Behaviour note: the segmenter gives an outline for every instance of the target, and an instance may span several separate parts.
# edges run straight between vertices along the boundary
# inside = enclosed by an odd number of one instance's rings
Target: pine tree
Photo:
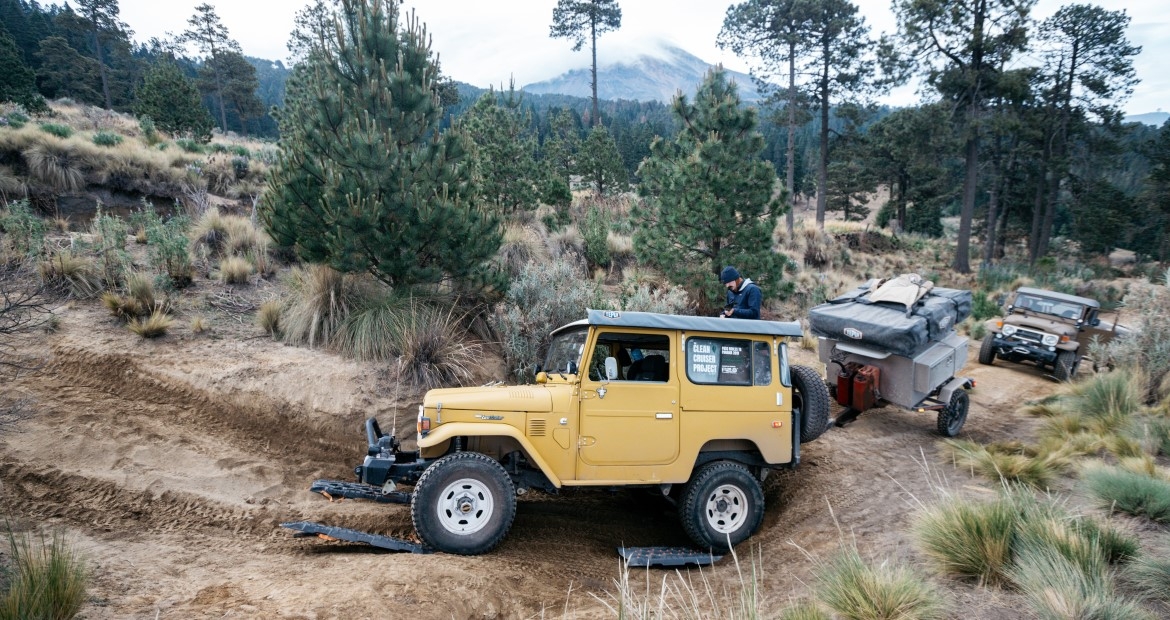
[[[494,211],[505,214],[536,207],[537,197],[538,170],[535,158],[536,142],[531,132],[531,116],[521,109],[521,98],[511,87],[508,92],[498,95],[493,91],[483,94],[462,119],[464,128],[475,145],[474,156],[479,174],[480,198]]]
[[[186,77],[172,59],[163,57],[148,70],[141,88],[137,91],[133,108],[135,114],[140,117],[149,116],[161,130],[174,134],[189,134],[198,141],[205,142],[210,140],[213,121],[201,100],[198,90],[192,81]]]
[[[217,57],[206,61],[201,76],[201,86],[204,91],[212,91],[218,86],[214,79],[219,79],[220,92],[224,105],[230,108],[239,118],[241,132],[247,134],[247,120],[264,115],[264,107],[257,95],[259,84],[256,69],[239,53],[230,51],[220,53]]]
[[[595,192],[600,195],[624,191],[629,184],[629,176],[615,142],[605,125],[597,125],[592,128],[577,154],[576,164],[578,173],[591,184]]]
[[[41,92],[50,98],[69,97],[93,105],[101,105],[104,100],[102,95],[94,87],[99,81],[100,68],[97,61],[82,55],[70,46],[65,37],[53,36],[42,40],[37,54],[41,67],[37,74]]]
[[[368,272],[391,287],[449,281],[476,284],[497,284],[486,263],[497,251],[501,238],[498,221],[477,207],[468,140],[458,129],[440,130],[443,111],[435,86],[441,78],[424,26],[411,17],[401,24],[397,2],[390,0],[342,0],[338,27],[324,44],[316,44],[294,71],[279,120],[284,147],[265,194],[261,215],[277,244],[293,249],[302,260],[327,264],[343,272]]]
[[[231,38],[227,29],[213,7],[207,2],[196,7],[196,13],[188,21],[189,27],[180,37],[179,41],[185,43],[194,43],[205,56],[203,70],[202,83],[206,85],[208,91],[214,93],[219,110],[221,130],[227,132],[226,107],[227,103],[225,94],[226,82],[220,61],[221,57],[230,52],[241,53],[241,49],[237,41]]]
[[[600,124],[597,89],[597,59],[596,42],[599,35],[620,28],[622,13],[616,0],[559,0],[553,12],[553,23],[550,29],[550,36],[554,38],[566,38],[574,41],[573,51],[580,51],[586,42],[590,41],[592,56],[591,74],[592,78],[592,112],[591,123],[594,127]]]
[[[30,111],[40,111],[48,108],[37,90],[34,73],[24,62],[21,52],[13,38],[5,31],[0,28],[0,102],[8,101],[20,104]]]
[[[784,201],[773,166],[759,157],[764,147],[764,137],[758,132],[755,108],[742,108],[735,86],[728,83],[725,73],[719,68],[709,73],[697,92],[693,105],[682,93],[675,99],[672,109],[682,129],[672,142],[657,138],[651,146],[651,156],[639,167],[645,204],[635,210],[635,246],[639,261],[660,268],[669,279],[688,288],[706,312],[721,303],[722,293],[717,276],[724,265],[735,265],[741,273],[760,283],[766,297],[779,294],[786,257],[772,251],[772,232]]]
[[[76,0],[80,14],[88,23],[92,40],[95,57],[101,80],[104,102],[106,109],[113,109],[106,63],[103,53],[103,39],[110,36],[128,37],[127,27],[118,17],[120,10],[118,0]]]

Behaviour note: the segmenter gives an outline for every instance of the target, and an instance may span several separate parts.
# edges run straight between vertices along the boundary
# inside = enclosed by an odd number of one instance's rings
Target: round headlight
[[[1046,346],[1055,346],[1059,341],[1059,336],[1050,334],[1045,334],[1042,339],[1042,343]]]
[[[1004,325],[1002,330],[1003,336],[1010,336],[1017,332],[1017,327],[1012,325]]]

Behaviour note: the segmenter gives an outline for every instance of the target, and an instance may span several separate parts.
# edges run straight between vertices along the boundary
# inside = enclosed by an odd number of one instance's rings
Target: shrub
[[[185,152],[190,153],[204,153],[204,147],[198,142],[192,139],[186,138],[180,138],[173,141],[174,143]]]
[[[126,253],[125,248],[127,229],[126,223],[118,216],[105,214],[99,206],[91,227],[97,246],[97,258],[100,275],[107,286],[116,286],[121,283],[131,264],[130,256]]]
[[[232,153],[239,157],[247,158],[251,156],[251,153],[248,148],[242,145],[233,145],[228,148],[228,152]]]
[[[89,574],[83,559],[68,545],[63,535],[56,532],[49,541],[42,534],[36,542],[29,535],[19,536],[9,530],[8,534],[11,566],[6,589],[0,599],[0,620],[12,620],[73,618],[85,603]]]
[[[1108,466],[1095,466],[1084,469],[1082,476],[1091,493],[1099,500],[1103,507],[1141,517],[1145,517],[1160,523],[1170,523],[1170,482]]]
[[[102,291],[102,281],[93,259],[85,256],[79,256],[70,251],[64,250],[55,253],[39,264],[39,272],[42,279],[45,283],[67,293],[71,297],[82,299],[88,299],[96,296]]]
[[[590,268],[597,267],[608,267],[611,260],[608,242],[609,230],[605,212],[597,206],[591,206],[587,212],[581,230],[584,246],[585,257]]]
[[[62,139],[66,139],[72,136],[73,132],[72,128],[67,125],[51,123],[42,123],[39,125],[41,130]]]
[[[236,180],[241,180],[247,177],[250,170],[250,162],[247,156],[236,156],[231,159],[231,164],[234,174]]]
[[[689,314],[688,297],[686,291],[679,287],[663,288],[657,288],[644,284],[632,286],[632,282],[621,293],[618,310],[650,312],[668,314]]]
[[[134,333],[144,338],[153,338],[165,335],[174,320],[161,309],[156,308],[149,316],[132,319],[128,324],[128,328]]]
[[[99,131],[92,136],[92,141],[96,146],[111,147],[119,145],[123,140],[122,136],[111,132]]]
[[[235,256],[231,256],[223,259],[220,263],[220,278],[223,283],[228,284],[247,284],[249,277],[253,271],[252,265],[245,259]]]
[[[841,616],[851,620],[907,620],[941,618],[945,617],[941,597],[929,583],[906,569],[884,565],[875,568],[864,564],[856,548],[850,546],[836,554],[828,563],[817,569],[818,598]]]
[[[183,288],[191,283],[193,268],[188,246],[187,233],[191,222],[184,216],[173,216],[164,222],[156,221],[146,229],[146,235],[149,246],[149,257],[152,267],[169,278],[170,284],[177,288]]]
[[[148,146],[153,146],[159,143],[161,139],[158,133],[154,120],[148,115],[144,115],[139,120],[139,127],[142,133],[144,140]]]
[[[1000,306],[989,296],[987,292],[980,290],[974,290],[972,296],[972,303],[971,318],[980,323],[988,319],[1000,316],[1001,312]]]
[[[1170,371],[1170,314],[1164,310],[1170,306],[1170,287],[1149,283],[1133,283],[1124,299],[1125,315],[1134,328],[1130,333],[1119,336],[1104,345],[1090,346],[1090,354],[1094,360],[1119,366],[1133,366],[1139,368],[1149,382],[1147,389],[1142,395],[1152,397],[1156,388]]]
[[[0,126],[7,126],[13,129],[20,129],[29,121],[29,117],[21,112],[15,110],[0,118]]]
[[[44,240],[48,227],[44,220],[36,215],[32,210],[27,200],[20,200],[8,203],[5,209],[0,212],[0,228],[5,234],[2,241],[6,249],[23,256],[30,256],[40,253],[44,246]]]
[[[276,339],[281,333],[280,326],[280,322],[282,306],[278,301],[270,300],[262,303],[257,311],[256,320],[256,324],[266,333]]]
[[[547,350],[549,333],[558,326],[583,318],[586,308],[601,306],[600,294],[595,284],[583,278],[565,261],[555,260],[546,265],[527,265],[511,284],[505,301],[497,305],[489,321],[502,341],[506,366],[510,375],[521,382],[532,379],[532,369],[543,357]]]

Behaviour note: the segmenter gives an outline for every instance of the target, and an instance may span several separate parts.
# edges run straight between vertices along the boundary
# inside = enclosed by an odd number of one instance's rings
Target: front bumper
[[[367,454],[362,464],[354,469],[359,482],[380,487],[385,485],[388,481],[412,485],[416,482],[431,461],[421,458],[419,451],[401,451],[395,437],[386,435],[382,432],[375,418],[368,418],[365,425],[368,442]]]
[[[993,340],[997,355],[1006,358],[1023,358],[1049,364],[1054,364],[1060,351],[1050,350],[1043,346],[1009,337],[997,335]]]

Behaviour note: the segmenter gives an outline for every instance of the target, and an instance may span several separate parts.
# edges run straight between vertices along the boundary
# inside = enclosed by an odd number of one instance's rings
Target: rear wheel
[[[759,527],[762,522],[764,511],[764,495],[759,481],[742,465],[726,461],[719,461],[705,466],[698,470],[684,490],[679,507],[680,520],[688,536],[702,549],[722,553],[751,536]]]
[[[1060,351],[1054,364],[1053,375],[1057,380],[1062,382],[1069,381],[1075,374],[1078,360],[1078,356],[1077,352],[1071,351]]]
[[[411,508],[411,517],[416,530],[425,544],[444,552],[462,555],[478,555],[494,549],[505,537],[514,519],[516,508],[516,495],[514,485],[504,469],[498,462],[485,455],[473,452],[457,452],[440,459],[426,469],[416,485]]]
[[[823,379],[811,368],[794,364],[791,368],[791,374],[793,386],[792,407],[800,412],[800,442],[805,443],[815,440],[825,432],[829,425],[830,403],[829,391]]]
[[[961,430],[967,417],[969,406],[969,396],[965,390],[959,389],[953,393],[947,406],[939,412],[937,420],[937,428],[939,433],[946,437],[955,437]]]
[[[989,333],[984,337],[979,353],[978,360],[981,364],[988,365],[993,364],[996,358],[996,355],[994,342],[995,334]]]

